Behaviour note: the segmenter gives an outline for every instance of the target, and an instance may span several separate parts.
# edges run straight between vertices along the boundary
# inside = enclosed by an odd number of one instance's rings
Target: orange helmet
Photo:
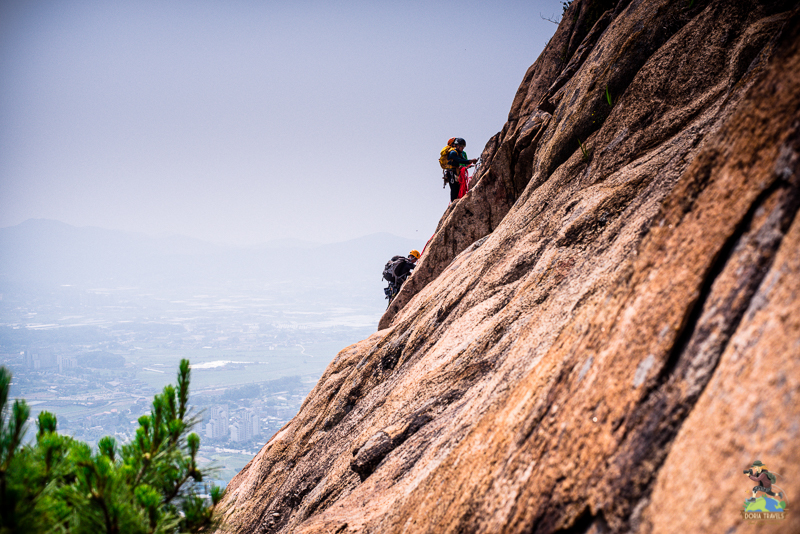
[[[418,260],[419,259],[421,255],[419,251],[415,249],[409,253],[409,256],[413,256],[414,257]]]

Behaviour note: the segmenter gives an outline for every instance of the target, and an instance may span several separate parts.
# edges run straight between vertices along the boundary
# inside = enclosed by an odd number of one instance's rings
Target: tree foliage
[[[87,444],[58,433],[56,416],[46,411],[39,413],[35,443],[24,446],[23,440],[30,411],[24,400],[18,400],[7,410],[11,373],[0,366],[0,534],[54,532],[75,534],[92,533],[117,534],[207,532],[214,527],[214,509],[223,496],[221,488],[203,486],[203,474],[195,462],[201,438],[190,430],[195,421],[188,406],[190,372],[188,359],[180,362],[176,386],[169,385],[154,398],[150,414],[140,417],[135,437],[131,443],[119,445],[113,437],[106,436],[99,441],[94,451]],[[202,497],[198,491],[208,489],[209,498]]]

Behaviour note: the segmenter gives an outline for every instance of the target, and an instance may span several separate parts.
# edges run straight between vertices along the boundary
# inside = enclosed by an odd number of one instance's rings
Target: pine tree
[[[208,532],[215,526],[214,511],[222,496],[222,489],[212,485],[209,489],[210,502],[198,493],[203,488],[203,475],[196,462],[201,438],[190,429],[196,421],[191,415],[188,404],[190,374],[189,361],[184,359],[180,363],[176,386],[169,385],[154,397],[151,412],[139,418],[139,427],[132,442],[120,446],[113,437],[106,436],[99,441],[95,451],[85,443],[57,433],[56,416],[46,411],[39,413],[35,444],[23,445],[25,427],[30,411],[24,400],[16,400],[8,414],[7,405],[11,375],[6,368],[0,366],[0,534],[54,532],[75,534],[92,533],[114,534]]]

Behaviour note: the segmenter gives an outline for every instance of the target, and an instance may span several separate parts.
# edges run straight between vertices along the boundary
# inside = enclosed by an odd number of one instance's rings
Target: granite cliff
[[[800,221],[800,13],[797,0],[577,0],[572,2],[552,40],[524,77],[504,128],[486,145],[476,187],[448,209],[415,272],[371,337],[339,352],[297,414],[229,484],[223,529],[236,532],[427,532],[434,533],[499,532],[754,532],[764,525],[744,520],[740,511],[754,484],[742,472],[757,458],[782,475],[778,483],[788,495],[789,513],[769,526],[775,532],[800,532],[800,515],[790,509],[800,493]]]

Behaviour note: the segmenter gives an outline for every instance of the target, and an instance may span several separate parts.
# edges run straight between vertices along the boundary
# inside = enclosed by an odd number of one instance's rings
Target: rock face
[[[785,518],[768,525],[775,532],[800,532],[792,498],[800,497],[800,265],[800,11],[796,1],[715,0],[575,0],[542,55],[525,76],[504,129],[487,144],[477,187],[449,208],[417,269],[372,337],[340,351],[298,413],[228,485],[224,526],[234,532],[453,532],[755,532],[764,525],[744,520],[740,512],[754,485],[741,471],[758,458],[777,474],[790,504]]]

